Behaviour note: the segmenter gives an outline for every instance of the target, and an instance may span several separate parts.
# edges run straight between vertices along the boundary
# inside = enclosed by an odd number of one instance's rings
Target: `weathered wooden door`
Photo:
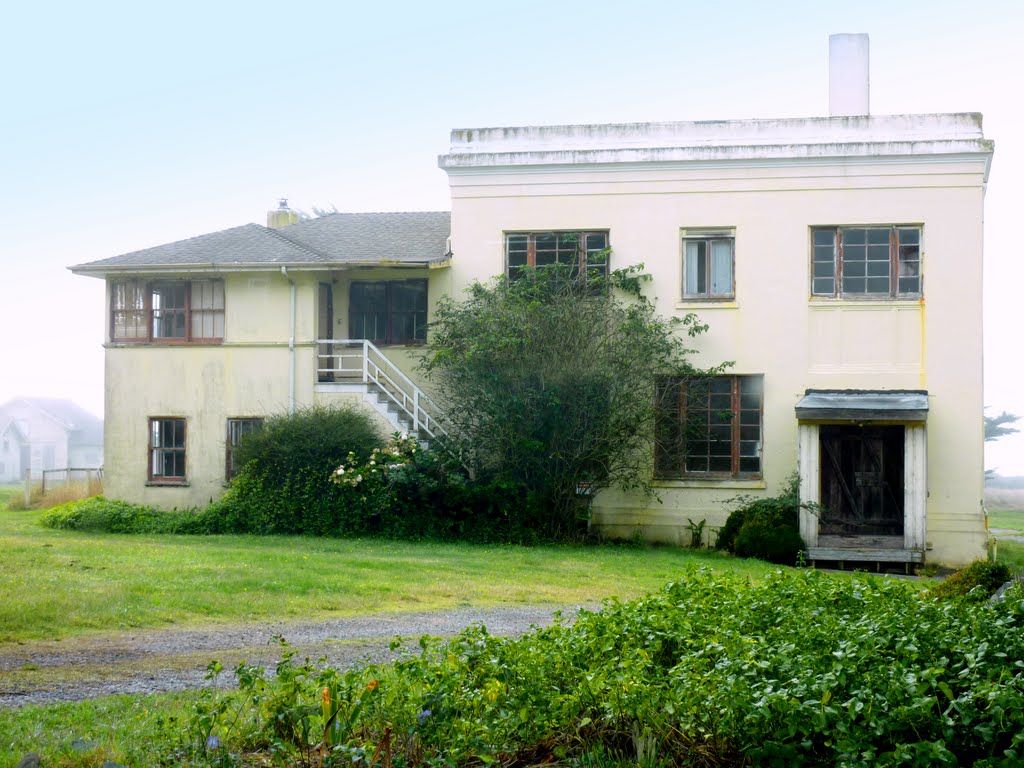
[[[849,537],[902,537],[904,530],[904,426],[823,425],[820,429],[821,493],[820,534]]]

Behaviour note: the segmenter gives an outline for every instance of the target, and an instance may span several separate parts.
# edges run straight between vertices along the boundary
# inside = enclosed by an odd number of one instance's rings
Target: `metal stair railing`
[[[447,434],[439,422],[444,415],[436,403],[369,340],[351,339],[317,340],[317,379],[322,382],[358,383],[376,386],[376,391],[397,407],[411,421],[413,435],[425,435],[428,439]]]

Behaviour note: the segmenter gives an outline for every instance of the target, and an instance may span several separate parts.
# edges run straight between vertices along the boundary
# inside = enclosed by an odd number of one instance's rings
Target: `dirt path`
[[[445,612],[375,615],[305,622],[272,622],[175,630],[154,630],[111,633],[63,641],[46,641],[0,645],[0,708],[59,701],[74,701],[100,696],[130,693],[157,693],[196,688],[209,684],[205,679],[207,665],[214,660],[220,661],[228,671],[221,675],[220,684],[231,685],[234,679],[229,670],[241,660],[273,666],[283,650],[273,637],[282,636],[301,658],[327,658],[331,665],[346,666],[368,660],[378,662],[394,657],[388,643],[397,636],[414,640],[424,634],[449,638],[473,623],[483,623],[492,635],[519,635],[532,627],[551,624],[556,607],[525,607],[463,608]],[[565,614],[575,613],[576,608],[565,608]]]

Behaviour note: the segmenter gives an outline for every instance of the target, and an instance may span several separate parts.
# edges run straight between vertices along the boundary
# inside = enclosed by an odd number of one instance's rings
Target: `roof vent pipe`
[[[829,114],[833,117],[867,116],[869,112],[869,36],[865,33],[835,34],[829,36]]]

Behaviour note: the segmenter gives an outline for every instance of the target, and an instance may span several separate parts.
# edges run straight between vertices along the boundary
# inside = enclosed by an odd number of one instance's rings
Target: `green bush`
[[[794,473],[789,479],[781,494],[775,497],[759,498],[744,496],[732,500],[740,505],[730,513],[716,540],[716,548],[727,551],[742,557],[752,557],[783,565],[794,565],[805,545],[799,533],[799,477]]]
[[[218,519],[216,526],[220,531],[238,533],[337,535],[359,531],[340,525],[340,517],[357,522],[364,514],[364,499],[350,494],[330,482],[331,474],[349,453],[364,457],[382,443],[382,437],[370,415],[357,409],[312,407],[290,415],[275,416],[267,420],[262,429],[246,435],[238,448],[237,456],[243,467],[223,498],[211,505],[210,513]]]
[[[41,517],[42,525],[57,529],[126,534],[169,533],[217,533],[213,525],[214,521],[206,510],[176,510],[166,511],[98,496],[69,502],[54,507]]]
[[[1006,582],[1014,579],[1014,572],[1007,564],[979,560],[954,573],[931,588],[930,595],[942,599],[963,598],[969,601],[980,602],[987,600]]]
[[[995,606],[923,600],[911,583],[872,577],[837,578],[813,571],[781,571],[752,586],[743,577],[694,569],[659,593],[627,603],[607,602],[602,610],[512,639],[495,637],[476,625],[447,643],[423,637],[418,648],[392,664],[342,670],[295,664],[290,651],[272,683],[257,668],[239,667],[240,688],[222,720],[210,726],[224,739],[258,745],[295,764],[325,737],[325,721],[332,723],[324,766],[362,764],[386,745],[396,764],[491,765],[622,765],[907,766],[1018,766],[1024,763],[1024,594]]]

